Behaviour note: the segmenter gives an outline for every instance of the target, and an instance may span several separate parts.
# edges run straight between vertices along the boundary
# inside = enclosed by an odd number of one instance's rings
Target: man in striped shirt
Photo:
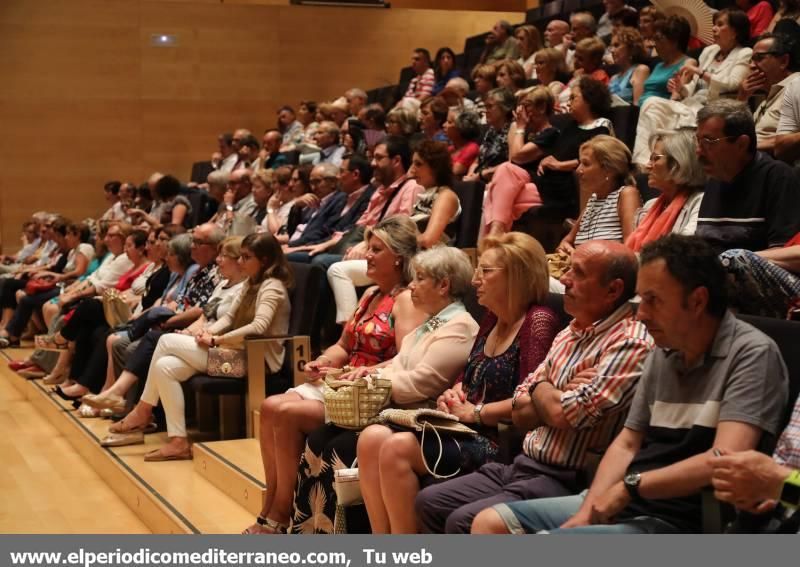
[[[431,59],[430,54],[427,49],[419,48],[414,50],[412,57],[412,68],[415,73],[415,77],[411,79],[406,92],[403,98],[413,98],[420,101],[431,96],[435,85],[435,76],[434,71],[431,66]]]
[[[588,493],[527,501],[502,503],[480,513],[473,522],[472,533],[604,533],[627,534],[697,532],[701,530],[701,490],[711,482],[714,453],[754,450],[763,434],[775,435],[787,400],[787,371],[777,346],[771,339],[727,310],[726,274],[712,247],[699,238],[671,234],[642,248],[637,286],[641,300],[637,317],[644,323],[659,347],[649,354],[624,426],[604,455]]]
[[[585,471],[595,455],[601,455],[622,426],[646,357],[653,347],[653,341],[642,324],[635,320],[629,301],[634,295],[637,266],[636,256],[622,244],[605,241],[591,241],[578,247],[573,255],[571,268],[560,281],[565,285],[564,308],[575,319],[555,339],[545,360],[517,389],[512,402],[512,415],[516,427],[530,430],[523,445],[523,451],[510,466],[490,462],[474,473],[423,489],[415,502],[423,530],[429,532],[468,533],[473,519],[482,510],[500,502],[574,494],[586,487]]]

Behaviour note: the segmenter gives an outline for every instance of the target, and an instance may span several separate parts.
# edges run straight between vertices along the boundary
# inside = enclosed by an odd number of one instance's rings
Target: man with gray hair
[[[340,215],[347,201],[347,194],[340,190],[338,186],[339,167],[331,163],[323,162],[313,168],[310,175],[309,182],[312,192],[320,201],[305,223],[299,225],[291,237],[286,249],[287,252],[292,252],[294,248],[319,243],[327,239],[332,233],[332,227]]]
[[[507,20],[498,20],[485,38],[486,46],[481,56],[479,64],[489,64],[498,62],[507,59],[515,60],[519,58],[519,48],[517,40],[513,36],[513,27]]]
[[[345,92],[344,96],[347,102],[350,115],[357,118],[361,110],[366,106],[368,97],[365,91],[359,88],[352,88]]]
[[[447,103],[451,110],[459,111],[476,111],[476,106],[474,102],[467,97],[469,90],[469,85],[466,80],[460,77],[454,77],[447,82],[443,90],[439,94]]]
[[[568,68],[571,72],[574,68],[575,47],[581,40],[596,36],[597,28],[597,24],[596,20],[592,14],[588,12],[576,12],[570,16],[571,32],[562,38],[565,50],[565,61]]]
[[[757,151],[757,140],[753,116],[741,103],[721,98],[708,104],[698,112],[697,151],[698,158],[709,177],[700,209],[696,234],[708,240],[719,252],[732,249],[759,251],[782,246],[800,231],[800,192],[797,188],[797,175],[788,165]]]
[[[319,152],[305,156],[301,156],[301,163],[312,163],[315,165],[322,163],[329,163],[337,167],[341,166],[342,160],[345,153],[345,148],[340,142],[340,128],[333,121],[324,121],[320,123],[315,136],[315,143],[320,148]]]

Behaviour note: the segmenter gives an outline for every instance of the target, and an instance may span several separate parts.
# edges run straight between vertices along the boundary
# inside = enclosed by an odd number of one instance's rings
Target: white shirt
[[[133,266],[133,264],[124,252],[116,256],[108,254],[103,261],[100,266],[87,280],[90,284],[94,286],[96,293],[100,294],[107,289],[114,287],[122,275],[129,271]]]

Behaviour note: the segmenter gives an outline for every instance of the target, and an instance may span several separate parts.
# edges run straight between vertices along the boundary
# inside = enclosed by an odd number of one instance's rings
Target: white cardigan
[[[752,49],[748,47],[735,47],[723,61],[718,64],[715,70],[711,71],[710,67],[714,65],[716,57],[720,50],[720,45],[712,44],[704,49],[699,58],[699,68],[704,71],[708,71],[712,76],[710,84],[696,76],[692,81],[684,87],[683,95],[702,106],[709,100],[713,100],[723,97],[730,97],[737,93],[740,85],[749,72],[749,66],[752,53]],[[688,106],[689,101],[683,100]]]

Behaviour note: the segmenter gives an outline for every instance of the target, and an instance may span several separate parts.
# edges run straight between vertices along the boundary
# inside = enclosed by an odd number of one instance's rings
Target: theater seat
[[[241,397],[245,398],[246,421],[248,435],[253,433],[252,421],[253,411],[257,410],[265,396],[281,393],[292,385],[298,385],[304,382],[303,367],[311,356],[310,338],[315,322],[325,275],[324,270],[317,265],[290,263],[295,282],[289,293],[291,311],[288,336],[283,337],[257,338],[247,339],[248,375],[246,379],[221,378],[199,375],[190,379],[189,385],[199,396],[214,396],[219,397],[221,435],[222,439],[235,437],[240,429],[241,419],[235,415],[241,408]],[[286,353],[283,366],[276,374],[268,374],[264,362],[265,346],[274,341],[286,341]]]
[[[614,127],[616,137],[626,144],[627,147],[632,150],[635,142],[639,113],[639,106],[620,106],[611,108],[611,112],[609,117]]]

